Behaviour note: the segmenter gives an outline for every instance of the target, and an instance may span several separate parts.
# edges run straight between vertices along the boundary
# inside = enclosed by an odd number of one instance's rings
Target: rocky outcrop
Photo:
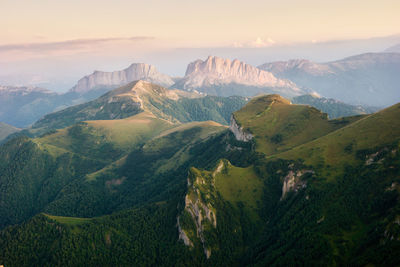
[[[220,163],[213,174],[205,176],[200,172],[193,168],[189,171],[188,186],[188,192],[185,198],[185,206],[182,217],[186,213],[194,226],[192,230],[188,224],[183,224],[180,217],[177,218],[177,223],[179,234],[179,239],[183,241],[186,246],[193,247],[195,242],[200,242],[207,260],[211,256],[212,246],[208,241],[204,232],[217,228],[217,224],[216,209],[212,206],[214,196],[212,191],[214,186],[214,177],[216,173],[220,172],[224,165],[224,163]]]
[[[86,93],[91,90],[104,87],[109,88],[115,88],[133,81],[139,80],[143,80],[163,86],[168,87],[174,83],[172,79],[167,75],[160,73],[154,66],[142,63],[136,63],[131,65],[127,68],[120,71],[108,72],[96,71],[92,74],[84,77],[78,81],[77,85],[73,87],[70,91],[78,93]]]
[[[180,223],[180,219],[181,218],[177,217],[177,224],[179,235],[179,239],[182,240],[183,240],[184,244],[187,246],[193,247],[194,246],[190,239],[189,238],[186,233],[182,228]]]
[[[283,200],[289,192],[293,191],[296,192],[301,189],[306,187],[307,186],[306,181],[304,181],[300,178],[305,174],[309,173],[313,174],[314,172],[311,170],[304,170],[306,169],[298,170],[294,170],[294,165],[290,165],[289,168],[290,169],[287,175],[284,177],[282,191],[281,200]]]
[[[232,133],[234,134],[235,138],[239,141],[247,142],[251,140],[253,137],[254,136],[250,133],[244,131],[242,127],[239,126],[235,119],[233,115],[231,115],[231,120],[229,128]]]
[[[288,92],[293,95],[299,95],[301,91],[292,81],[276,78],[271,72],[264,71],[236,59],[232,61],[227,59],[211,56],[204,61],[198,60],[189,64],[184,78],[183,78],[177,83],[177,87],[188,90],[195,89],[202,91],[206,87],[215,87],[227,85],[233,87],[236,85],[271,88],[282,88],[283,91]]]

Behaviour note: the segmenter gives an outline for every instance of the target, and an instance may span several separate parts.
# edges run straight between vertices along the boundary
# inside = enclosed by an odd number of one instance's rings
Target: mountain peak
[[[144,80],[165,86],[170,87],[173,83],[172,79],[167,75],[161,73],[153,66],[148,64],[142,63],[134,63],[124,70],[111,72],[95,71],[90,75],[84,77],[78,81],[77,85],[73,87],[70,91],[80,93],[86,93],[92,90],[101,89],[107,88],[112,89],[130,82],[138,80]]]
[[[206,60],[196,60],[188,65],[185,76],[182,80],[178,82],[177,86],[182,88],[191,90],[197,88],[217,87],[226,86],[233,87],[236,83],[236,85],[260,88],[285,88],[281,93],[288,95],[295,95],[300,93],[300,91],[295,84],[290,81],[276,78],[272,73],[262,70],[236,59],[232,60],[210,55]],[[252,90],[257,92],[255,93],[259,93],[263,90]],[[242,95],[246,92],[241,92],[240,95]]]

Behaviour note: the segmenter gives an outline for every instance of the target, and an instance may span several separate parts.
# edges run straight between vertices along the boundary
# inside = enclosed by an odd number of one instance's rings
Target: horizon
[[[78,79],[96,70],[113,71],[124,69],[131,64],[140,62],[153,65],[161,72],[171,76],[182,76],[190,62],[205,58],[209,55],[232,59],[236,58],[254,66],[273,61],[296,59],[306,59],[318,62],[332,61],[367,52],[381,52],[390,47],[400,43],[400,33],[396,26],[400,24],[400,18],[395,12],[400,9],[400,2],[392,0],[377,1],[328,1],[306,0],[302,1],[286,0],[282,2],[254,0],[245,2],[228,0],[196,2],[151,0],[151,5],[137,1],[118,0],[112,3],[105,1],[52,1],[44,0],[33,2],[25,0],[17,2],[5,1],[2,5],[3,15],[0,19],[0,23],[4,26],[0,33],[0,85],[35,85],[58,92],[66,91],[74,85]]]

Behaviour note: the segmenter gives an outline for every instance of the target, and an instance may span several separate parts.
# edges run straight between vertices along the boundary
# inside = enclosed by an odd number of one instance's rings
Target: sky
[[[183,75],[187,63],[210,53],[219,53],[224,56],[246,60],[253,64],[261,64],[263,60],[275,60],[274,53],[284,59],[298,56],[309,57],[315,60],[333,60],[333,56],[346,56],[358,51],[349,46],[358,44],[360,52],[383,48],[399,42],[400,27],[400,1],[396,0],[248,0],[204,0],[200,1],[188,0],[149,0],[145,1],[125,0],[12,0],[0,0],[0,82],[24,81],[23,77],[35,76],[34,80],[44,83],[49,82],[49,86],[56,90],[64,90],[78,77],[97,69],[111,70],[124,67],[135,61],[143,61],[154,64],[164,72],[171,75]],[[319,54],[324,55],[323,47],[331,43],[341,44],[335,53],[324,52],[327,56],[312,56],[317,44],[320,48]],[[293,48],[301,52],[308,45],[308,53],[292,53]],[[364,44],[359,40],[367,40],[368,44]]]

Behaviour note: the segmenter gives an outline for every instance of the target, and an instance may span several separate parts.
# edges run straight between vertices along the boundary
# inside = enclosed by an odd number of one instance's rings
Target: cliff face
[[[243,128],[238,125],[233,115],[231,115],[231,120],[229,128],[230,130],[234,135],[237,140],[240,141],[248,142],[249,141],[253,138],[253,135],[250,133],[244,131]]]
[[[85,93],[93,89],[101,87],[109,87],[111,88],[126,84],[130,82],[138,80],[142,80],[158,84],[162,86],[169,87],[174,83],[171,78],[167,75],[160,73],[154,66],[142,63],[136,63],[121,71],[107,72],[96,71],[92,74],[84,77],[78,81],[77,85],[71,89],[72,92]]]
[[[301,92],[292,81],[276,78],[272,73],[257,68],[236,59],[232,61],[228,59],[210,56],[204,61],[198,60],[189,64],[184,78],[177,83],[177,86],[186,89],[192,89],[206,87],[229,85],[235,84],[256,87],[283,88],[295,95]]]
[[[210,257],[214,245],[208,240],[206,232],[208,233],[217,227],[217,221],[216,210],[212,204],[215,200],[214,183],[214,178],[215,174],[204,176],[197,169],[192,168],[189,173],[188,182],[188,192],[185,198],[185,207],[183,213],[177,219],[177,223],[179,234],[179,239],[183,240],[184,244],[190,247],[194,247],[196,243],[202,245],[204,253],[207,259]],[[218,166],[216,172],[218,172],[223,167],[223,163],[219,163],[221,167]]]

